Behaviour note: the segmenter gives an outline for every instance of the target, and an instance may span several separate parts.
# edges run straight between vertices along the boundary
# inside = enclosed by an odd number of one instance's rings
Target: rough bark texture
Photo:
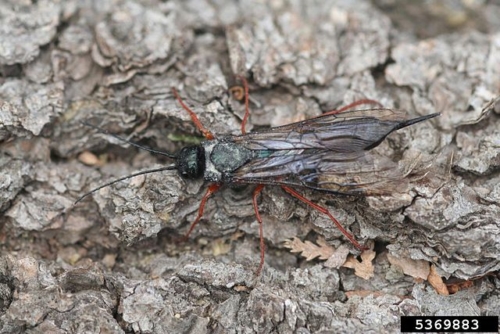
[[[496,99],[500,92],[500,6],[483,1],[425,1],[417,6],[408,1],[238,1],[61,1],[41,0],[35,2],[1,1],[0,6],[0,253],[0,333],[221,333],[398,332],[400,315],[497,315],[500,308],[500,282],[497,276],[500,265],[500,105]],[[365,280],[348,268],[335,269],[347,258],[345,239],[328,219],[284,194],[279,188],[267,187],[259,198],[266,244],[266,263],[261,277],[253,277],[259,261],[258,225],[253,212],[250,188],[224,188],[207,203],[203,220],[185,243],[177,242],[194,219],[206,186],[200,182],[188,182],[169,171],[136,178],[113,185],[74,205],[75,199],[100,184],[135,171],[167,165],[172,161],[140,151],[78,123],[86,121],[147,146],[173,153],[199,136],[188,115],[174,99],[170,89],[175,86],[206,127],[218,134],[238,133],[244,107],[227,90],[236,83],[235,74],[250,78],[251,114],[248,130],[279,125],[310,117],[366,97],[417,116],[441,111],[442,117],[393,134],[378,148],[389,156],[431,163],[429,170],[403,197],[341,198],[305,191],[314,202],[324,205],[361,241],[376,240],[373,276]],[[432,263],[441,277],[475,280],[471,287],[449,296],[439,296],[429,284],[394,263]],[[316,241],[319,235],[338,251],[329,261],[304,261],[283,246],[291,238]]]

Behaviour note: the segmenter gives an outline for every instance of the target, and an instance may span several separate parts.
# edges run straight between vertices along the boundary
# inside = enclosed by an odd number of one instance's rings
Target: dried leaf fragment
[[[430,272],[427,279],[428,279],[429,283],[433,286],[437,293],[441,295],[449,295],[449,292],[441,277],[436,271],[436,269],[435,265],[431,265],[430,270]]]
[[[357,260],[353,255],[349,256],[347,260],[344,264],[343,267],[351,268],[355,270],[355,275],[362,278],[366,280],[374,276],[374,267],[371,261],[375,258],[376,254],[373,250],[366,250],[360,255],[361,259],[361,262]]]
[[[430,271],[430,266],[428,262],[423,260],[415,260],[408,258],[400,258],[387,254],[388,261],[394,266],[400,268],[402,272],[406,275],[412,276],[412,277],[424,280],[428,278]]]
[[[299,253],[308,261],[318,258],[321,260],[326,260],[330,258],[334,253],[335,249],[326,243],[326,242],[322,237],[317,239],[318,246],[312,242],[308,241],[302,242],[299,238],[295,237],[291,240],[287,240],[284,245],[287,249],[288,247],[292,253]]]
[[[472,280],[468,280],[466,281],[460,282],[449,284],[451,283],[448,283],[446,284],[448,292],[451,294],[454,294],[462,290],[471,288],[474,284]]]
[[[84,164],[88,166],[97,166],[99,167],[104,165],[105,163],[105,159],[97,157],[97,156],[89,151],[84,151],[78,156],[78,160]]]
[[[218,238],[211,243],[212,255],[214,256],[218,256],[226,254],[231,250],[231,244],[224,239],[222,238]]]

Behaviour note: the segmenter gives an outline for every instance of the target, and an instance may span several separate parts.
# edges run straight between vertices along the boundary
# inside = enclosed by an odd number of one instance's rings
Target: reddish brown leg
[[[198,129],[204,136],[207,140],[211,140],[215,138],[213,134],[207,129],[205,128],[199,120],[196,115],[183,101],[175,88],[172,88],[173,93],[175,97],[181,105],[183,109],[185,109],[189,114],[193,122]]]
[[[253,205],[257,220],[259,224],[260,249],[260,261],[258,269],[255,276],[259,276],[262,270],[264,264],[265,252],[265,247],[263,235],[263,225],[261,217],[258,210],[257,199],[258,196],[263,189],[265,185],[257,185],[253,193]]]
[[[189,236],[196,226],[201,218],[203,214],[204,208],[209,197],[217,191],[221,186],[220,184],[212,184],[208,187],[207,191],[203,197],[200,204],[197,217],[196,218],[191,225],[188,231],[184,237],[184,241],[188,239]]]
[[[245,127],[248,120],[249,114],[250,113],[249,106],[249,93],[248,84],[246,80],[243,76],[239,75],[235,76],[242,82],[244,90],[244,94],[245,112],[241,125],[241,130],[242,134],[246,134],[246,132]]]
[[[367,104],[376,105],[379,107],[383,107],[382,104],[377,101],[369,99],[361,99],[339,109],[338,109],[324,113],[321,115],[329,115],[336,114],[352,109],[357,106]]]
[[[359,244],[356,240],[353,235],[349,233],[327,209],[316,204],[307,199],[291,188],[287,186],[281,186],[283,190],[291,195],[317,210],[318,211],[328,216],[333,222],[336,226],[353,245],[360,250],[366,250],[367,248]]]

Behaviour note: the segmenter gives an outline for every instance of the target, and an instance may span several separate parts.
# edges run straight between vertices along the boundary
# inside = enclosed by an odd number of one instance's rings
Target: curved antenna
[[[174,170],[177,168],[174,164],[170,166],[147,170],[135,173],[115,180],[100,186],[91,190],[80,197],[74,202],[74,206],[75,205],[86,197],[92,194],[101,189],[114,184],[118,182],[138,176],[146,174],[168,170]]]
[[[108,135],[114,138],[131,145],[140,149],[148,151],[152,153],[161,155],[166,156],[173,159],[177,159],[176,155],[165,152],[160,151],[148,148],[127,140],[121,137],[111,133],[99,127],[83,121],[79,121],[79,123],[94,129],[101,133]]]

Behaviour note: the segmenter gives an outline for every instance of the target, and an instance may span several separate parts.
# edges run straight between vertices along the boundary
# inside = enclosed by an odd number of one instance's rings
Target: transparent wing
[[[274,184],[282,184],[307,188],[341,194],[352,195],[389,195],[396,189],[400,192],[406,191],[407,185],[403,169],[390,159],[380,156],[370,151],[360,151],[362,152],[334,154],[330,152],[324,152],[313,154],[297,154],[293,156],[275,156],[271,158],[253,161],[239,169],[234,174],[233,181],[241,183]]]

